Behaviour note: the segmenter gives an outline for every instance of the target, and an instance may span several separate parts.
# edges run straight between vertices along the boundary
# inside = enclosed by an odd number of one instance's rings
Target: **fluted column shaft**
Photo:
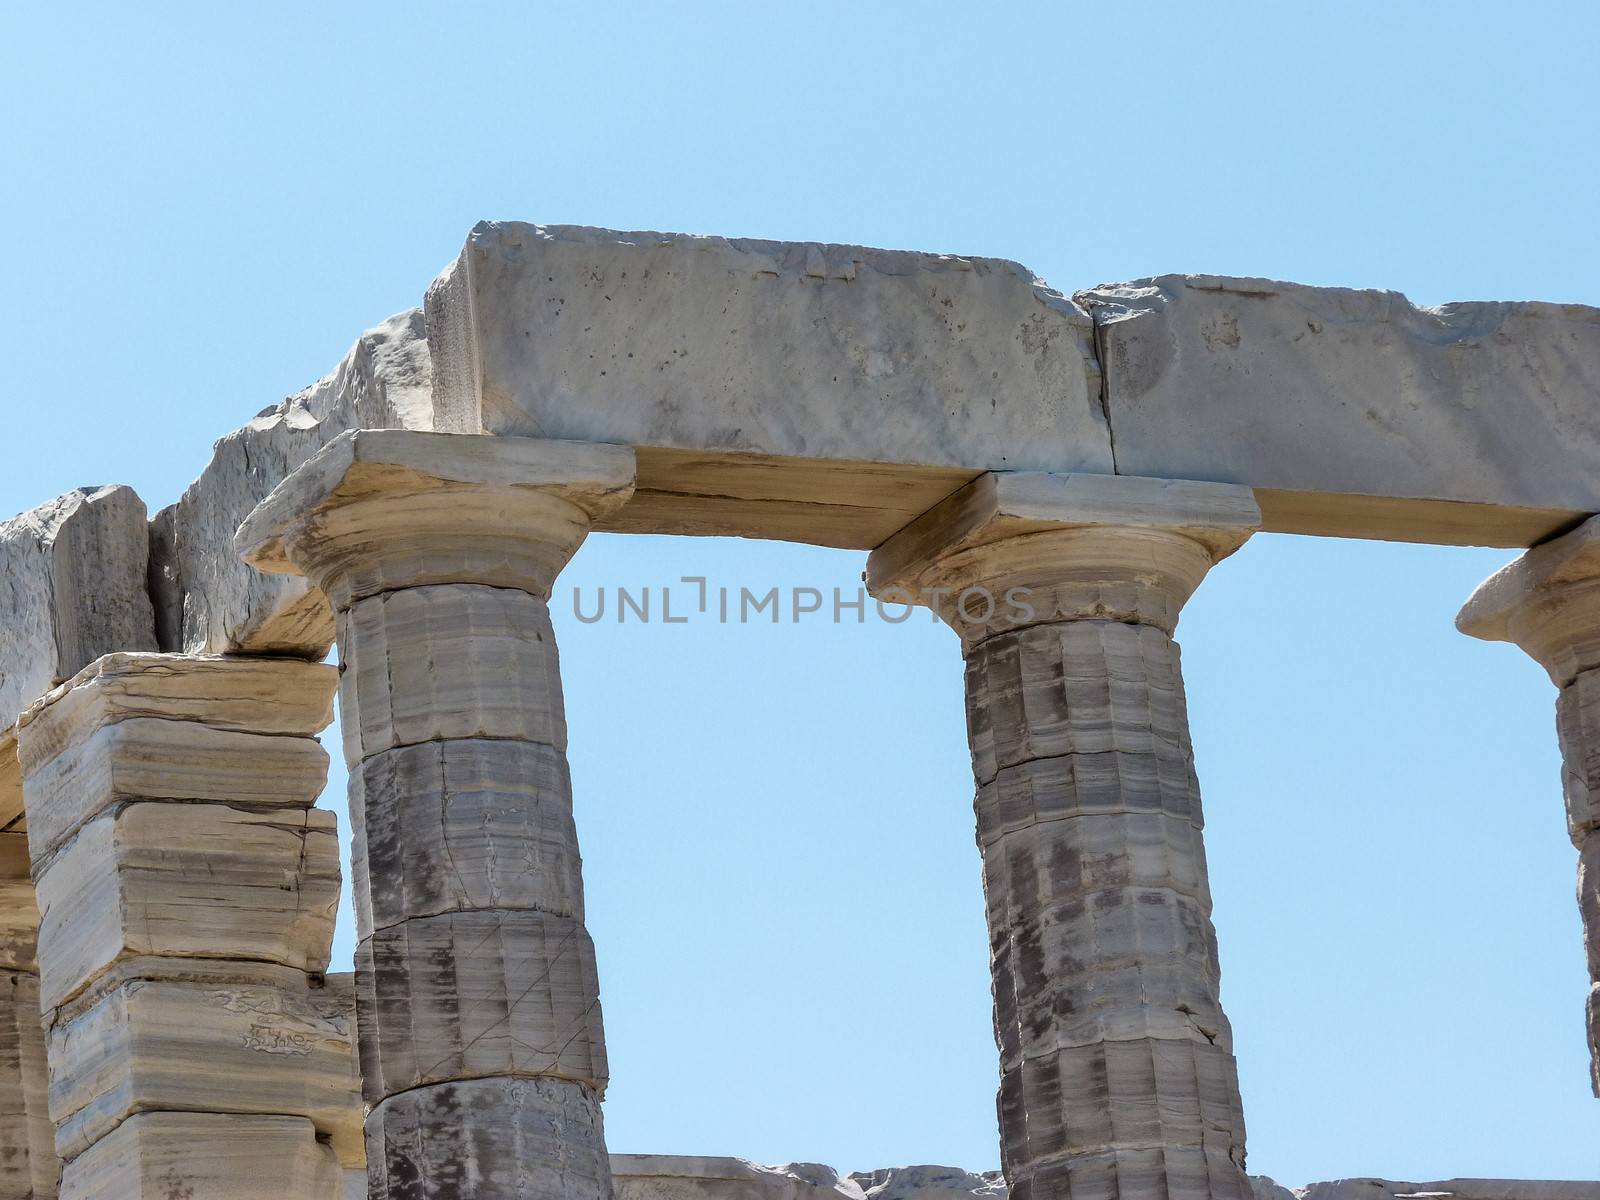
[[[1229,1026],[1219,1001],[1219,972],[1179,654],[1171,632],[1184,601],[1212,563],[1241,544],[1260,519],[1247,489],[1092,477],[989,475],[931,512],[874,553],[868,577],[880,597],[899,591],[933,607],[962,637],[978,828],[990,933],[995,1032],[1001,1069],[998,1110],[1006,1178],[1019,1200],[1248,1200],[1243,1121]]]
[[[1579,853],[1577,897],[1583,924],[1590,984],[1586,1008],[1586,1029],[1590,1054],[1592,1091],[1600,1098],[1600,518],[1593,518],[1569,533],[1530,550],[1478,588],[1457,617],[1457,627],[1469,636],[1515,643],[1543,666],[1557,688],[1556,723],[1562,758],[1562,781],[1569,835]]]
[[[633,454],[621,448],[507,438],[363,431],[340,438],[285,482],[241,528],[239,545],[258,567],[304,572],[328,593],[336,613],[341,662],[340,711],[350,772],[363,1074],[371,1110],[367,1123],[370,1195],[380,1198],[603,1200],[613,1192],[599,1107],[608,1079],[594,950],[584,923],[581,865],[573,820],[558,653],[546,603],[554,579],[599,516],[620,505],[632,491]]]

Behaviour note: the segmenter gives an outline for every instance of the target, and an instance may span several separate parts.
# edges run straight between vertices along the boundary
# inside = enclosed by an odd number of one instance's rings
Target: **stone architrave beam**
[[[1002,1067],[998,1103],[1004,1171],[1015,1199],[1172,1197],[1187,1200],[1250,1200],[1243,1119],[1229,1025],[1219,999],[1219,970],[1202,836],[1202,817],[1174,627],[1184,603],[1214,563],[1237,549],[1260,524],[1259,512],[1247,488],[1212,483],[1024,473],[987,475],[914,522],[869,557],[867,583],[876,596],[928,605],[960,635],[966,659],[968,724],[991,946],[995,1034]]]
[[[573,819],[559,663],[546,600],[554,580],[598,518],[615,511],[633,491],[634,458],[627,448],[576,443],[391,431],[360,431],[338,438],[282,483],[242,525],[236,542],[245,559],[262,570],[304,572],[327,594],[336,613],[341,664],[341,719],[350,776],[358,946],[357,967],[371,1195],[377,1200],[609,1200],[612,1190],[599,1107],[608,1079],[594,952],[585,924],[580,861]]]
[[[1530,545],[1600,509],[1599,310],[1571,304],[1468,303],[1421,309],[1395,293],[1200,276],[1167,276],[1062,296],[1016,262],[823,245],[511,223],[481,223],[427,295],[428,332],[438,428],[624,444],[638,451],[638,494],[603,527],[657,533],[733,533],[867,549],[984,471],[1084,472],[1227,482],[1257,488],[1267,530],[1457,544]]]

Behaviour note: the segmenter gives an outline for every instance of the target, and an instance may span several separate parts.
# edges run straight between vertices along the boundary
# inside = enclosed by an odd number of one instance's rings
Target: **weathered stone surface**
[[[367,1124],[370,1189],[373,1196],[402,1196],[409,1200],[611,1200],[613,1189],[605,1146],[599,1100],[588,1086],[559,1079],[496,1079],[446,1083],[405,1092],[384,1100],[373,1109]]]
[[[1600,505],[1600,411],[1578,399],[1600,393],[1600,309],[1541,303],[1467,303],[1419,309],[1399,294],[1206,276],[1164,276],[1077,293],[1095,319],[1118,474],[1216,480],[1256,487],[1268,529],[1410,540],[1527,546]],[[1463,502],[1500,509],[1463,511]]]
[[[341,1175],[334,1152],[316,1140],[316,1130],[310,1121],[290,1116],[220,1114],[185,1112],[148,1112],[133,1115],[67,1166],[62,1185],[62,1200],[283,1200],[287,1197],[333,1200],[339,1193]]]
[[[731,1157],[615,1154],[610,1157],[618,1200],[862,1200],[863,1192],[857,1180],[841,1177],[832,1167],[809,1163],[763,1165]]]
[[[46,1056],[36,977],[26,971],[0,970],[0,1196],[7,1200],[45,1200],[56,1195],[60,1170],[48,1108]]]
[[[0,832],[0,970],[36,972],[36,947],[39,918],[36,894],[32,879],[26,831]]]
[[[329,811],[274,808],[264,812],[213,804],[135,803],[113,807],[83,826],[50,860],[40,874],[38,893],[46,916],[39,931],[42,1001],[48,1009],[64,1003],[117,962],[142,955],[274,962],[315,974],[326,970],[341,882],[336,817]]]
[[[1043,476],[999,477],[971,484],[872,553],[868,584],[880,597],[897,588],[935,609],[963,638],[968,718],[991,947],[995,1032],[1002,1073],[998,1103],[1003,1163],[1013,1194],[1031,1200],[1161,1196],[1213,1200],[1249,1200],[1243,1119],[1229,1027],[1218,997],[1220,976],[1201,836],[1202,819],[1177,647],[1170,637],[1184,603],[1214,562],[1238,548],[1260,521],[1248,491],[1227,485]],[[1027,613],[972,617],[962,600],[972,593],[1013,599],[1020,590],[1028,597]]]
[[[326,781],[328,758],[319,744],[310,738],[257,735],[218,730],[192,722],[137,718],[105,726],[86,741],[28,768],[27,801],[30,845],[37,865],[86,821],[118,802],[146,799],[232,803],[301,809],[315,802]],[[29,729],[24,727],[21,738],[24,758],[29,758]]]
[[[241,658],[212,659],[152,654],[106,655],[26,710],[18,722],[18,762],[25,773],[30,846],[36,870],[82,824],[115,803],[142,799],[210,801],[251,805],[307,807],[314,802],[326,780],[327,755],[310,736],[329,722],[336,669],[303,661]]]
[[[565,756],[548,744],[501,739],[429,741],[393,749],[365,759],[350,775],[353,869],[358,939],[408,919],[476,909],[531,910],[583,919],[581,860],[572,815],[571,785]]]
[[[211,461],[178,503],[159,513],[152,524],[154,553],[151,575],[165,650],[209,655],[237,650],[322,657],[334,639],[332,616],[324,597],[301,578],[265,575],[241,562],[231,548],[239,523],[289,474],[339,434],[353,428],[432,429],[431,370],[421,310],[399,314],[364,334],[334,372],[217,441]]]
[[[559,673],[559,658],[546,601],[521,589],[458,584],[409,588],[363,599],[339,614],[340,644],[344,665],[340,688],[340,711],[346,761],[352,764],[395,747],[442,739],[509,738],[545,744],[564,752],[567,736]]]
[[[958,1200],[973,1198],[998,1200],[1008,1194],[1001,1171],[977,1173],[943,1166],[918,1165],[885,1169],[853,1174],[850,1178],[859,1185],[868,1200]]]
[[[1254,1200],[1297,1200],[1295,1194],[1269,1177],[1263,1176],[1251,1176],[1250,1180],[1254,1194]]]
[[[0,730],[0,831],[13,831],[22,827],[24,822],[23,811],[22,772],[17,757],[17,743],[15,724]]]
[[[830,544],[870,546],[896,526],[872,522],[876,504],[897,508],[899,524],[961,483],[944,474],[932,495],[919,492],[928,468],[1111,471],[1111,456],[1086,314],[1014,262],[841,246],[486,222],[474,228],[459,259],[430,288],[427,305],[439,428],[614,443],[639,447],[656,475],[635,511],[660,507],[650,526],[661,532],[765,533],[812,510],[811,535]],[[899,473],[859,466],[870,495],[862,496],[826,460],[900,465]],[[650,448],[691,452],[650,457]]]
[[[304,973],[264,964],[146,959],[123,962],[76,1001],[57,1012],[48,1033],[50,1110],[57,1127],[57,1147],[66,1158],[76,1157],[136,1112],[158,1110],[300,1115],[310,1120],[344,1162],[361,1162],[359,1087],[350,1048],[354,1038],[346,997],[310,983]]]
[[[135,717],[201,722],[216,729],[273,734],[313,735],[330,723],[337,668],[296,659],[261,657],[208,657],[147,653],[113,653],[97,659],[29,709],[21,723],[31,727],[31,737],[36,751],[49,737],[53,746],[62,745],[106,724]]]
[[[394,589],[460,582],[523,589],[542,596],[598,518],[619,509],[633,493],[634,452],[616,445],[380,430],[343,433],[288,478],[241,523],[234,545],[246,561],[266,572],[303,573],[318,581],[337,611],[360,599]]]
[[[374,1008],[361,1017],[371,1028],[372,1061],[363,1060],[369,1098],[454,1079],[496,1076],[552,1076],[584,1082],[603,1096],[608,1076],[593,946],[580,921],[541,913],[490,910],[416,919],[376,932],[357,949],[358,973],[371,971]]]
[[[119,486],[82,488],[0,524],[0,726],[11,726],[23,708],[100,656],[115,651],[156,649],[154,618],[146,586],[149,545],[144,504],[130,488]]]

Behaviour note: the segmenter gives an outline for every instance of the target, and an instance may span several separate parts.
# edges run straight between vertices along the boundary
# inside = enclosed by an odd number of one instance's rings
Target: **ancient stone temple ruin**
[[[484,223],[415,309],[368,331],[330,375],[223,437],[182,500],[152,516],[128,487],[80,488],[0,526],[0,953],[0,1198],[543,1200],[1004,1196],[1025,1200],[1239,1200],[1290,1194],[1246,1172],[1246,1126],[1219,972],[1176,626],[1187,598],[1256,531],[1531,549],[1465,601],[1462,632],[1519,644],[1551,673],[1592,975],[1600,980],[1600,326],[1600,310],[1542,303],[1471,303],[1422,310],[1397,295],[1214,277],[1165,277],[1062,295],[1013,262],[871,249]],[[865,1171],[608,1153],[601,1117],[609,1064],[570,793],[560,669],[546,601],[565,564],[592,530],[774,538],[862,551],[870,591],[934,609],[964,656],[979,847],[990,933],[1002,1178],[929,1168]],[[341,871],[334,815],[317,807],[336,695],[349,773],[358,958],[354,976],[327,973]],[[1475,1200],[1600,1198],[1595,1183],[1361,1181],[1313,1185],[1313,1200],[1426,1193]],[[1587,1033],[1600,1042],[1600,991],[1590,992]]]

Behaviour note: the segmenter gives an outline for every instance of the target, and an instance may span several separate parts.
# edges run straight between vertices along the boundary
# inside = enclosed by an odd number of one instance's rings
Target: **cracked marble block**
[[[1213,564],[1237,549],[1259,525],[1259,511],[1246,487],[1164,480],[1017,473],[985,475],[918,519],[872,553],[867,580],[875,594],[929,605],[959,634],[965,653],[969,732],[991,949],[1003,1164],[1012,1195],[1027,1200],[1249,1200],[1244,1126],[1229,1024],[1220,1004],[1218,960],[1179,653],[1172,634],[1182,606]]]
[[[1585,1007],[1593,1091],[1600,1097],[1600,518],[1592,518],[1571,532],[1535,547],[1483,583],[1468,600],[1455,621],[1460,632],[1482,639],[1515,643],[1542,665],[1557,688],[1556,726],[1563,761],[1562,782],[1569,834],[1579,853],[1577,897],[1583,924],[1591,985]]]
[[[352,987],[325,978],[340,884],[335,816],[312,807],[325,780],[327,757],[313,735],[331,719],[335,669],[301,660],[224,659],[126,652],[104,656],[24,711],[17,728],[31,863],[41,913],[37,946],[48,1065],[48,1098],[65,1195],[98,1195],[116,1179],[119,1196],[164,1197],[187,1179],[210,1195],[256,1195],[263,1149],[248,1142],[260,1130],[285,1166],[276,1196],[328,1200],[342,1168],[364,1165]],[[208,1118],[198,1144],[215,1146],[214,1156],[165,1181],[186,1128],[163,1119],[179,1111]]]
[[[573,821],[558,654],[547,606],[551,585],[596,520],[615,512],[633,492],[633,454],[622,447],[465,435],[360,430],[340,437],[288,478],[241,526],[236,543],[249,562],[263,571],[306,574],[333,603],[341,657],[340,707],[350,776],[358,930],[357,983],[371,1194],[416,1200],[603,1198],[612,1195],[599,1107],[608,1079],[594,953],[584,924],[580,855]]]

